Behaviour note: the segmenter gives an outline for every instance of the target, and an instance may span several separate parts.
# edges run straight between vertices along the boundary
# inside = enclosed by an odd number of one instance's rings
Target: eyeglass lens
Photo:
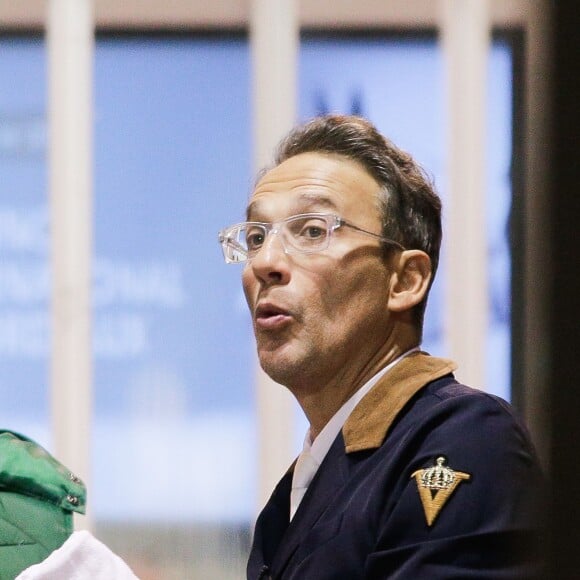
[[[295,216],[277,224],[268,225],[251,223],[240,224],[236,230],[230,234],[228,244],[233,252],[244,251],[248,257],[253,257],[262,247],[269,232],[279,234],[286,251],[293,250],[306,253],[322,250],[327,246],[330,230],[329,221],[326,216]],[[236,261],[240,260],[238,255]]]

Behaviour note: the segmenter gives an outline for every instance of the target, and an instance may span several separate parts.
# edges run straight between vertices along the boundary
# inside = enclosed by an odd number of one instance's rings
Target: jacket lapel
[[[320,518],[348,479],[349,469],[348,459],[345,454],[344,447],[344,441],[341,433],[339,433],[313,479],[300,505],[285,534],[279,550],[276,554],[272,564],[272,576],[276,577],[282,572],[304,538]]]
[[[289,499],[291,487],[293,468],[289,470],[276,487],[271,497],[262,511],[256,523],[253,544],[248,563],[248,578],[258,578],[261,570],[269,567],[276,553],[289,524]]]

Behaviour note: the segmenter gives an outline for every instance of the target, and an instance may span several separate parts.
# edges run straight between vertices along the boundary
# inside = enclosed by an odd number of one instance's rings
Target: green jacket
[[[45,450],[30,439],[10,431],[0,429],[0,580],[13,580],[22,570],[45,559],[51,552],[60,547],[73,531],[73,511],[85,513],[86,492],[84,484]]]

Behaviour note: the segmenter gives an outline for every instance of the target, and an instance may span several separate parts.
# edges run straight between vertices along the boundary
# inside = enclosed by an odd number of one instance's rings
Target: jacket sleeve
[[[388,579],[430,578],[450,580],[456,578],[490,579],[541,578],[538,515],[542,498],[542,478],[534,452],[526,432],[502,400],[480,393],[443,399],[432,407],[420,425],[409,429],[409,433],[397,450],[403,475],[399,481],[397,498],[394,504],[385,500],[386,509],[380,521],[375,549],[367,558],[364,578],[369,580]]]

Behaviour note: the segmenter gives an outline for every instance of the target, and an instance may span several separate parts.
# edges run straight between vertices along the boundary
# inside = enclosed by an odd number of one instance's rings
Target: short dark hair
[[[437,269],[442,235],[441,220],[441,201],[435,191],[431,180],[417,162],[407,153],[401,150],[385,137],[368,120],[355,116],[330,115],[315,118],[293,129],[279,144],[274,161],[275,166],[294,156],[308,152],[316,152],[340,155],[357,162],[382,186],[379,196],[383,235],[396,241],[406,248],[422,250],[430,257],[432,269],[432,283]],[[414,310],[415,321],[421,329],[428,295]]]

